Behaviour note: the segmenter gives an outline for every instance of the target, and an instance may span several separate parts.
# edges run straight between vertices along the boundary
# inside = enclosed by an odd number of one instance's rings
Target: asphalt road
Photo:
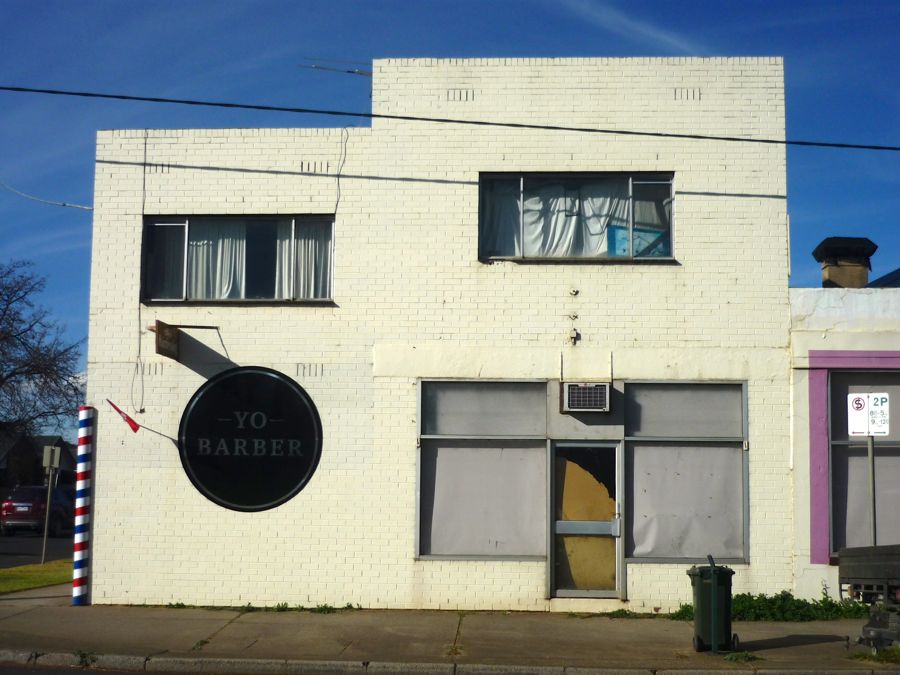
[[[12,536],[0,536],[0,568],[6,568],[29,564],[40,563],[43,539],[41,534],[19,532]],[[47,548],[46,561],[72,559],[73,551],[73,544],[72,533],[56,538],[49,537],[47,541]]]

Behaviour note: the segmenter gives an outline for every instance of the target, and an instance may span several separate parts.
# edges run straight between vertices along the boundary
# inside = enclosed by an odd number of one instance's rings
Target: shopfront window
[[[708,553],[721,560],[741,561],[747,558],[747,529],[748,515],[746,434],[744,392],[742,384],[634,383],[625,386],[626,484],[626,557],[633,559],[668,560],[705,559]]]
[[[422,383],[421,399],[420,460],[419,551],[422,556],[482,557],[542,557],[546,555],[547,521],[546,384],[530,382],[480,382],[433,381]]]

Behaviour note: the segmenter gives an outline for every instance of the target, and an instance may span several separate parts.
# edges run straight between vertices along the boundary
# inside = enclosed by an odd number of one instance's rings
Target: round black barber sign
[[[190,480],[202,494],[217,504],[237,511],[258,511],[273,508],[289,500],[305,487],[315,471],[321,455],[322,431],[319,415],[314,403],[304,389],[286,375],[267,368],[250,366],[231,369],[211,378],[193,395],[182,416],[179,431],[179,447],[182,464]]]

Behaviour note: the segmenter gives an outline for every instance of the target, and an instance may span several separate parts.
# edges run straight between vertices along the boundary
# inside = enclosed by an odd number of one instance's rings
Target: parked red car
[[[17,530],[43,531],[45,521],[47,486],[20,486],[8,490],[0,503],[0,530],[5,535],[13,535]],[[52,537],[59,537],[64,530],[69,530],[73,527],[74,509],[74,490],[58,487],[53,489],[48,534]]]

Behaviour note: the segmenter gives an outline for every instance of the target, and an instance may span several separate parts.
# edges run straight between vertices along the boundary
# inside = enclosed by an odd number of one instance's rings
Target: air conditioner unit
[[[563,382],[561,389],[561,412],[610,412],[610,382]]]

